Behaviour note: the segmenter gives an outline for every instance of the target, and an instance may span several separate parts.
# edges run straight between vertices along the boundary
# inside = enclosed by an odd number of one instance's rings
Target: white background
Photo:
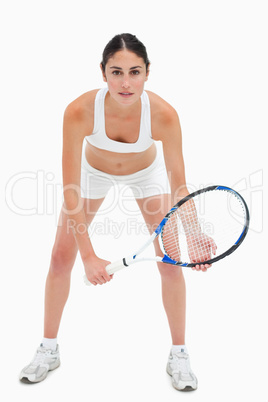
[[[117,2],[113,1],[61,1],[2,1],[0,13],[1,57],[1,183],[3,190],[18,173],[29,178],[17,181],[12,193],[1,197],[1,362],[1,399],[8,401],[51,401],[68,398],[83,401],[145,401],[150,400],[223,402],[230,400],[267,402],[267,338],[267,263],[263,209],[267,162],[267,70],[267,5],[265,1],[211,0]],[[66,307],[59,335],[62,365],[41,384],[27,386],[18,381],[19,372],[31,359],[42,337],[44,284],[55,234],[57,217],[62,200],[61,179],[62,115],[67,104],[86,91],[104,86],[99,69],[102,49],[116,33],[132,32],[145,43],[152,63],[150,79],[145,87],[159,94],[176,108],[181,120],[187,179],[190,189],[214,183],[233,187],[240,191],[249,204],[252,218],[249,234],[240,249],[226,260],[218,263],[206,274],[184,270],[187,286],[187,341],[192,367],[199,380],[199,390],[185,395],[172,389],[165,367],[171,341],[161,300],[159,275],[154,264],[141,264],[117,274],[112,283],[104,287],[86,288],[82,282],[83,267],[79,257],[75,265],[70,299]],[[125,227],[125,233],[117,240],[110,234],[94,234],[92,239],[98,255],[109,260],[117,259],[141,244],[148,236]],[[130,218],[117,207],[107,214],[100,214],[99,221],[126,222]],[[14,205],[23,210],[39,207],[37,213],[25,217],[14,210]],[[135,209],[135,204],[130,202],[128,207]],[[109,206],[109,196],[103,209]],[[34,179],[38,172],[38,186]]]

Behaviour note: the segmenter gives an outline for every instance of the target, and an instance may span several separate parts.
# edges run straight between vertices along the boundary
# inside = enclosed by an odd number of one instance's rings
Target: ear
[[[145,81],[147,81],[149,76],[150,70],[150,65],[149,63],[146,74],[146,78]]]
[[[100,68],[102,73],[104,82],[107,82],[107,77],[106,79],[105,70],[104,72],[102,64],[100,64]]]

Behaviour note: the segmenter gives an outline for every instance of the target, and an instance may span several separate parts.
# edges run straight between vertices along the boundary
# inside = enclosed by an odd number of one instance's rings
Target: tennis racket
[[[248,231],[250,218],[248,208],[245,201],[239,193],[229,187],[221,186],[211,186],[192,193],[181,200],[169,211],[145,244],[132,255],[125,257],[120,260],[107,265],[106,270],[111,275],[119,270],[138,262],[149,260],[185,267],[193,267],[197,265],[211,264],[222,259],[236,250],[243,241]],[[157,237],[164,256],[151,256],[153,257],[142,256],[143,252]],[[87,285],[91,285],[85,274],[84,280]]]

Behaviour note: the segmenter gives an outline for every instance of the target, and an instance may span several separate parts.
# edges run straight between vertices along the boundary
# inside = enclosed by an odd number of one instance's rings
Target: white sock
[[[188,353],[187,347],[184,345],[172,345],[172,346],[171,350],[172,354],[179,353],[181,352]]]
[[[42,342],[42,346],[46,347],[44,348],[53,349],[51,350],[55,351],[57,347],[57,338],[52,339],[50,338],[43,338]]]

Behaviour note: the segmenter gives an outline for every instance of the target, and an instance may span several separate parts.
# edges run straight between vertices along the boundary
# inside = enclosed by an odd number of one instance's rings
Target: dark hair
[[[115,53],[121,50],[126,49],[134,53],[139,57],[143,58],[144,62],[146,65],[146,72],[150,63],[148,57],[146,48],[140,40],[134,35],[128,33],[124,33],[115,36],[109,41],[105,48],[103,52],[101,65],[103,72],[105,72],[105,68],[108,61]]]

